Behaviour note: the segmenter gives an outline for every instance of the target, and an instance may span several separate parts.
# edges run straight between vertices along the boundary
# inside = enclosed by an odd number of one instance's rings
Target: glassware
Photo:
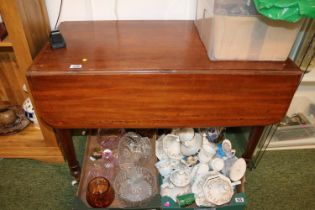
[[[93,162],[93,167],[88,171],[87,176],[87,182],[89,182],[93,179],[97,177],[104,177],[105,171],[105,170],[101,163],[101,160],[96,160],[98,161]]]
[[[106,149],[103,151],[102,164],[104,167],[104,175],[107,179],[112,180],[114,178],[115,172],[115,162],[116,162],[112,152],[110,149]]]
[[[134,168],[130,168],[127,170],[121,170],[117,176],[114,184],[115,190],[118,196],[123,203],[128,207],[133,207],[142,206],[146,204],[153,198],[156,193],[156,181],[154,177],[148,169],[141,167],[136,167]]]
[[[110,181],[114,181],[114,177],[116,173],[118,165],[117,163],[117,159],[114,155],[112,151],[113,150],[106,149],[101,153],[102,157],[102,158],[93,161],[90,163],[94,166],[89,170],[87,177],[89,181],[90,180],[95,177],[100,176],[107,178]]]
[[[151,146],[151,142],[149,138],[145,137],[142,137],[138,134],[134,132],[127,132],[121,139],[118,148],[118,156],[119,164],[120,168],[128,168],[142,165],[148,160],[151,155],[152,150]]]
[[[119,143],[120,138],[122,137],[125,131],[123,130],[125,129],[98,129],[97,136],[97,142],[101,145],[102,149],[108,149],[112,150],[116,149]]]
[[[92,206],[90,207],[99,208],[104,208],[109,206],[113,201],[115,197],[115,193],[114,190],[107,179],[103,177],[95,177],[89,182],[87,187],[86,198],[87,202]]]

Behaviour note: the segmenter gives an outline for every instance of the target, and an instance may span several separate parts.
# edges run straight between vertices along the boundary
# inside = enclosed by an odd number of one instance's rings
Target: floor
[[[315,150],[293,150],[291,151],[267,151],[259,166],[253,171],[248,171],[246,178],[246,193],[249,199],[249,204],[247,210],[268,210],[287,209],[308,210],[315,209]],[[48,209],[55,210],[67,210],[71,208],[76,188],[71,185],[72,178],[69,176],[69,172],[66,164],[47,164],[37,161],[22,159],[4,159],[0,161],[0,210],[44,210]],[[84,140],[76,138],[76,145],[81,154],[84,148]]]

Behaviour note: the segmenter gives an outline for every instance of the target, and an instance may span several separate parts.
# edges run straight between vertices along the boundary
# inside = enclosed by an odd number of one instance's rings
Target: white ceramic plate
[[[246,166],[247,168],[246,161],[242,158],[240,158],[236,160],[232,166],[229,173],[229,176],[232,181],[237,181],[241,179],[244,175],[246,171]]]
[[[223,175],[219,175],[215,177],[209,177],[205,182],[203,186],[203,191],[205,195],[206,200],[213,204],[218,205],[222,205],[228,203],[231,199],[233,195],[234,194],[232,185],[229,179]]]

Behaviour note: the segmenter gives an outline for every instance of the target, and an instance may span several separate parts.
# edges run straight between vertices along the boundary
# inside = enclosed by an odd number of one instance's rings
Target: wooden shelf
[[[13,45],[11,41],[10,40],[9,36],[7,36],[4,40],[0,42],[0,47],[12,47]]]
[[[50,162],[64,162],[62,155],[58,147],[47,147],[43,137],[40,129],[31,124],[27,128],[20,132],[12,135],[4,136],[0,136],[0,157],[7,158],[27,158],[40,160]]]
[[[49,22],[45,2],[44,0],[31,0],[27,1],[21,0],[0,0],[0,5],[1,17],[5,25],[8,35],[0,44],[0,101],[8,101],[12,105],[21,105],[27,97],[31,97],[31,94],[26,94],[22,88],[26,82],[25,73],[33,61],[33,59],[39,51],[49,39]],[[58,145],[54,131],[44,122],[39,119],[40,130],[31,125],[20,133],[9,136],[0,136],[0,157],[13,158],[28,158],[51,162],[64,162],[63,158]]]
[[[44,142],[43,141],[43,137],[41,133],[39,128],[36,127],[32,124],[30,124],[29,126],[22,131],[18,133],[11,135],[4,136],[0,136],[0,145],[3,146],[22,146],[20,145],[29,146],[45,146]]]

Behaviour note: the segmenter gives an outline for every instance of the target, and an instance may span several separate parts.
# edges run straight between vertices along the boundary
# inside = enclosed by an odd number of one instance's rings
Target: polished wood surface
[[[49,26],[45,4],[45,0],[0,0],[0,13],[8,31],[8,38],[2,43],[0,43],[0,78],[1,82],[0,87],[0,101],[9,101],[10,104],[15,105],[21,105],[28,96],[23,89],[23,85],[26,84],[26,79],[25,74],[27,70],[33,62],[33,58],[48,40],[49,30]],[[36,131],[39,135],[44,134],[40,137],[42,142],[48,148],[43,150],[43,152],[48,154],[52,147],[57,151],[59,151],[59,157],[54,156],[51,158],[60,161],[64,160],[57,144],[55,135],[53,129],[43,122],[41,122],[39,117],[41,130],[37,129]],[[38,150],[44,148],[35,143],[33,145],[29,137],[34,137],[31,133],[25,132],[23,136],[31,142],[21,141],[20,147],[23,147],[23,151],[28,150],[26,151]],[[36,159],[41,159],[45,161],[50,161],[50,159],[39,154],[35,152],[33,156],[26,156]],[[16,150],[13,143],[11,148],[7,144],[4,148],[9,152]],[[4,142],[0,141],[0,148],[4,147]],[[18,135],[13,135],[13,139],[15,137],[19,139]],[[15,157],[13,153],[10,157]],[[16,157],[20,157],[17,152]],[[35,138],[32,141],[37,142]]]
[[[3,47],[1,48],[6,47],[12,47],[12,41],[11,43],[10,39],[9,36],[5,37],[3,41],[0,42],[0,47]]]
[[[86,22],[66,22],[61,25],[61,30],[67,42],[67,48],[54,50],[47,46],[43,49],[28,72],[28,78],[35,102],[44,121],[53,127],[62,128],[129,127],[145,128],[150,127],[223,126],[266,125],[280,121],[286,112],[300,79],[301,72],[291,61],[281,62],[210,62],[192,21],[104,21]],[[69,64],[82,64],[82,69],[69,69]]]
[[[76,158],[76,156],[74,146],[73,144],[71,131],[67,129],[56,129],[56,131],[61,147],[62,151],[67,162],[72,176],[78,181],[80,180],[81,170],[79,163]]]
[[[24,27],[24,31],[30,51],[32,59],[38,54],[38,53],[46,42],[49,35],[50,30],[49,23],[47,16],[47,11],[45,3],[45,0],[16,0],[18,9],[20,12],[21,20]]]
[[[17,62],[20,67],[20,71],[21,73],[20,77],[23,78],[25,72],[32,62],[32,58],[29,49],[29,47],[25,31],[24,32],[23,17],[19,9],[19,5],[20,1],[18,0],[0,0],[0,12],[5,23],[10,37],[15,54],[17,58]],[[25,28],[27,29],[27,25]]]
[[[23,86],[25,80],[21,76],[20,70],[16,62],[16,58],[14,52],[0,52],[0,78],[1,82],[0,87],[0,92],[3,92],[0,96],[0,100],[4,100],[9,101],[11,105],[22,104],[26,97],[25,91],[21,91],[21,87]]]
[[[263,72],[270,71],[271,74],[278,71],[295,74],[296,67],[291,61],[281,62],[251,62],[245,61],[241,62],[211,62],[209,61],[204,47],[195,28],[193,21],[90,21],[65,22],[60,24],[60,29],[67,43],[67,48],[54,50],[48,44],[37,57],[31,69],[32,74],[72,74],[105,72],[118,73],[130,72],[149,73],[163,70],[184,71],[202,71],[213,70],[213,72],[228,70],[227,74],[231,74],[231,71],[241,70],[244,71],[260,70]],[[77,69],[70,69],[70,64],[81,64],[83,68]]]
[[[31,124],[24,130],[16,134],[12,135],[4,136],[0,136],[0,157],[5,158],[24,158],[40,160],[47,162],[59,163],[64,162],[64,160],[59,148],[51,146],[47,146],[43,138],[43,136],[39,128],[36,127]]]
[[[171,74],[167,73],[149,74],[94,75],[35,76],[29,78],[33,96],[43,120],[53,127],[62,128],[86,128],[109,127],[117,128],[124,127],[138,128],[161,127],[189,127],[263,125],[271,124],[280,121],[285,114],[299,80],[299,75],[256,75],[252,71],[250,75],[228,75],[218,73],[214,74]]]

